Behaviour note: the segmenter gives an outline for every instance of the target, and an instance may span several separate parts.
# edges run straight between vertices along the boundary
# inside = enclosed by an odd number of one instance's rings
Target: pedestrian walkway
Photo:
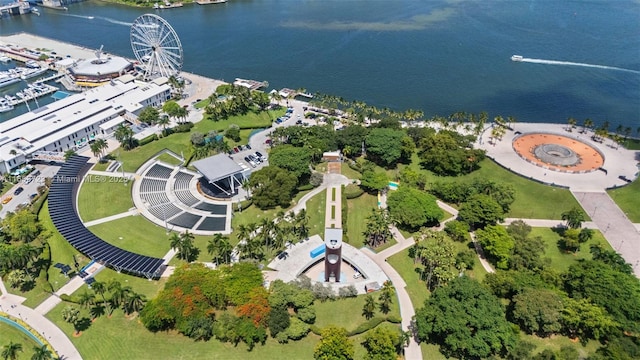
[[[640,278],[640,234],[635,226],[605,191],[595,192],[584,192],[572,191],[574,196],[593,221],[601,231],[603,235],[615,251],[621,255],[632,267],[636,276]]]
[[[73,344],[63,331],[52,322],[40,313],[26,306],[22,305],[24,298],[14,295],[8,293],[1,279],[0,280],[0,290],[2,294],[0,297],[0,311],[4,312],[16,318],[19,318],[44,337],[51,345],[56,352],[56,356],[62,359],[73,360],[78,360],[83,359]]]
[[[140,213],[137,209],[138,208],[134,208],[130,210],[129,211],[102,218],[90,221],[88,221],[83,223],[85,227],[88,227],[108,222],[116,220],[122,218],[137,215]]]

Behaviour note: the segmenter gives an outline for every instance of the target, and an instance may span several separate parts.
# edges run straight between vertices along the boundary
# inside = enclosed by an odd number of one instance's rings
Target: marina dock
[[[51,85],[45,84],[41,84],[36,87],[32,85],[28,88],[21,91],[13,95],[14,96],[5,97],[10,105],[14,106],[31,101],[43,96],[54,93],[60,89]],[[18,93],[23,95],[21,98]],[[37,88],[39,90],[33,90]]]

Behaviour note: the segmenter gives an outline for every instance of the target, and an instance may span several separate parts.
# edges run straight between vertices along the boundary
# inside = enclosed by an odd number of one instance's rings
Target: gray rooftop
[[[213,156],[203,159],[197,161],[192,164],[210,183],[232,175],[241,173],[244,170],[231,158],[225,154],[218,154]]]

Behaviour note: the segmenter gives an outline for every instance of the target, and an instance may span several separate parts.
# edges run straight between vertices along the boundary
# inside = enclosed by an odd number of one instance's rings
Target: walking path
[[[33,329],[39,333],[50,343],[59,358],[63,358],[69,360],[80,360],[82,358],[76,348],[63,331],[52,322],[40,313],[35,310],[21,304],[24,300],[24,298],[14,295],[8,293],[1,279],[0,280],[0,290],[3,296],[0,296],[0,310],[24,321]]]
[[[580,192],[572,191],[573,194],[583,208],[601,231],[604,236],[616,252],[620,254],[632,267],[636,276],[640,278],[640,234],[635,226],[609,196],[605,191],[597,192]]]
[[[122,218],[139,214],[138,208],[134,208],[130,210],[129,211],[113,215],[98,219],[90,221],[85,222],[83,223],[85,227],[88,227],[108,222]]]

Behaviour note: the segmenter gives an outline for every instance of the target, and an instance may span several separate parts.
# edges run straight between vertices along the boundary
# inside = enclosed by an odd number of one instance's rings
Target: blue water
[[[20,324],[16,322],[2,316],[0,316],[0,322],[6,323],[7,324],[19,330],[28,336],[38,344],[41,346],[44,345],[41,340]]]
[[[564,123],[569,116],[581,120],[591,118],[598,124],[607,121],[636,129],[640,124],[640,74],[593,67],[512,62],[509,57],[515,53],[530,58],[609,66],[640,71],[640,3],[633,1],[428,1],[332,0],[299,2],[291,0],[233,0],[224,5],[194,6],[158,11],[90,1],[69,6],[69,12],[41,9],[42,16],[22,16],[0,21],[1,34],[25,31],[94,48],[104,45],[106,51],[130,57],[129,25],[140,13],[155,12],[170,22],[181,38],[185,54],[184,68],[189,71],[229,81],[237,77],[268,81],[272,87],[304,88],[399,110],[410,108],[422,109],[427,115],[487,111],[491,115],[515,116],[519,121]]]

